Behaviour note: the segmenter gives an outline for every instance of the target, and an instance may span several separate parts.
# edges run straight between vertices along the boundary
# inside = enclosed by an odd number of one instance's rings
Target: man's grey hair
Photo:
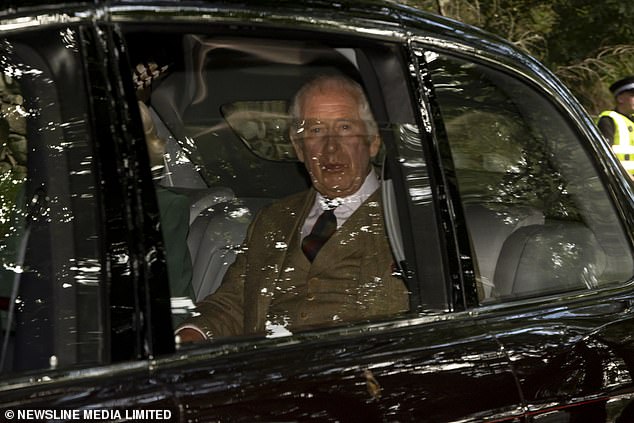
[[[378,126],[374,118],[368,101],[365,93],[361,85],[346,76],[338,75],[321,75],[311,80],[305,84],[298,90],[293,99],[290,106],[289,111],[293,120],[292,130],[297,130],[303,118],[303,107],[308,96],[316,92],[335,91],[348,91],[356,101],[359,107],[358,112],[360,119],[364,121],[368,135],[368,143],[378,134]]]

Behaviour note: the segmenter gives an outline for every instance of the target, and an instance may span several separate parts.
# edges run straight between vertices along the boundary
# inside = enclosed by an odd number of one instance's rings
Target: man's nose
[[[329,134],[324,137],[324,150],[328,152],[333,152],[337,150],[338,146],[338,142],[337,137],[330,134]]]

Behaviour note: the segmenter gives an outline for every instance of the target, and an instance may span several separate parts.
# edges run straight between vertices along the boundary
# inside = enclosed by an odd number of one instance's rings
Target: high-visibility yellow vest
[[[604,111],[599,116],[599,118],[606,116],[611,118],[615,125],[614,139],[612,141],[612,148],[618,158],[621,162],[628,173],[634,175],[634,122],[623,115],[615,111]]]

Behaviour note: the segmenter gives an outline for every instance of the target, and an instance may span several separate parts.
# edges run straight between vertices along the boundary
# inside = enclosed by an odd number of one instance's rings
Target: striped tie
[[[318,218],[310,234],[305,237],[302,242],[302,249],[308,260],[312,262],[321,248],[334,233],[337,227],[337,220],[334,214],[334,209],[330,209],[324,211]]]

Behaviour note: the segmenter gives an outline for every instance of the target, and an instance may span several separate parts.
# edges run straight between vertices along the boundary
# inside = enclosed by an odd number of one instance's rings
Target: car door
[[[455,215],[468,236],[464,249],[472,251],[479,305],[474,308],[479,325],[498,340],[508,357],[521,389],[529,421],[567,422],[578,421],[626,421],[631,418],[632,379],[630,365],[632,346],[629,332],[632,327],[631,301],[632,297],[631,200],[627,195],[627,182],[613,156],[570,96],[550,95],[547,89],[500,64],[504,59],[474,57],[461,51],[442,51],[430,46],[424,60],[434,86],[434,98],[442,118],[438,137],[450,151],[444,163],[460,212]]]
[[[171,328],[167,331],[168,347],[161,346],[161,334],[148,336],[151,327],[170,326],[168,288],[161,242],[153,190],[142,190],[144,176],[151,185],[148,165],[143,166],[147,174],[138,171],[137,161],[143,163],[147,156],[139,123],[135,142],[134,130],[126,131],[131,121],[118,75],[117,48],[108,26],[98,28],[91,8],[66,8],[62,14],[31,8],[26,12],[7,11],[0,22],[2,99],[2,240],[0,246],[2,265],[2,381],[0,385],[0,406],[6,419],[88,420],[96,417],[86,410],[104,411],[103,419],[117,419],[108,410],[138,409],[140,404],[166,409],[174,405],[162,386],[152,383],[148,376],[148,356],[174,350]],[[140,147],[144,156],[138,159],[133,149]],[[160,315],[166,318],[166,324],[160,324]]]
[[[441,170],[428,146],[431,133],[422,122],[430,107],[414,93],[420,88],[419,74],[408,70],[415,65],[406,47],[396,39],[354,36],[387,25],[377,17],[352,32],[337,29],[328,10],[311,10],[315,25],[298,22],[295,8],[241,10],[237,21],[234,9],[180,8],[178,18],[168,11],[141,16],[134,8],[114,11],[112,21],[119,25],[127,45],[130,68],[157,70],[140,93],[169,152],[155,182],[174,193],[189,196],[195,205],[200,198],[211,198],[207,209],[193,214],[188,237],[195,279],[202,256],[205,264],[216,263],[214,258],[242,241],[250,219],[265,205],[309,186],[302,169],[292,156],[288,135],[286,108],[295,91],[310,78],[323,72],[351,75],[363,84],[381,128],[386,160],[380,160],[385,207],[395,254],[394,270],[405,278],[411,293],[411,312],[384,319],[327,325],[297,332],[271,328],[265,336],[234,336],[194,345],[180,345],[177,354],[157,357],[152,370],[152,378],[168,387],[189,421],[451,421],[474,420],[522,421],[521,398],[506,355],[498,342],[467,313],[461,294],[453,295],[450,282],[460,273],[456,257],[445,252],[452,235],[441,229],[449,226],[448,202],[433,186]],[[355,15],[342,13],[337,22],[356,21]],[[227,255],[214,270],[225,273]],[[260,25],[253,27],[250,20],[257,18]],[[213,12],[213,23],[206,19]]]

